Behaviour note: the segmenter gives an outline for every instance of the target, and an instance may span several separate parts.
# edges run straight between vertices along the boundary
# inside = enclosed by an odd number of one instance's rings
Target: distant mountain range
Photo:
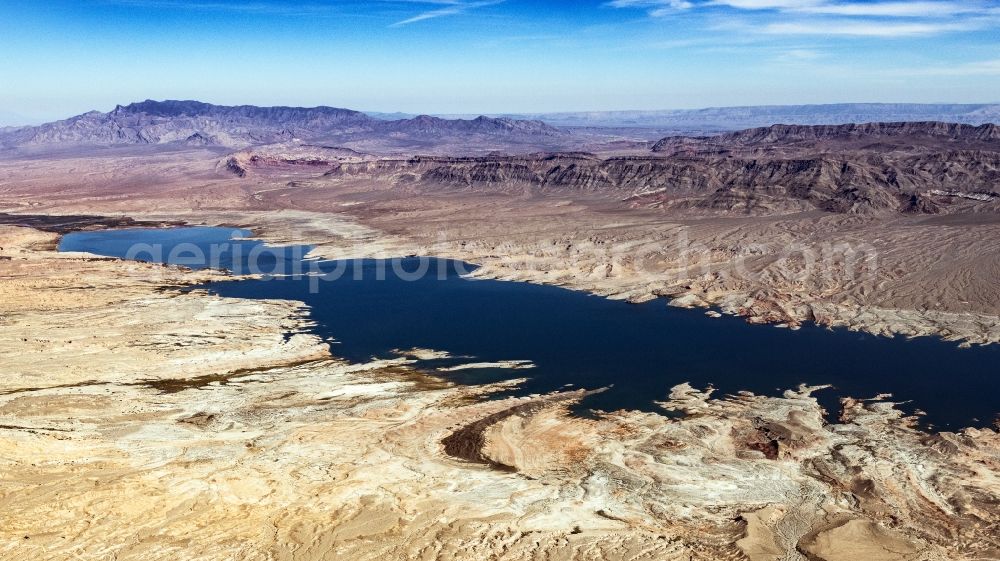
[[[1000,104],[901,104],[845,103],[847,104],[722,107],[689,110],[613,111],[507,114],[493,115],[514,119],[527,119],[540,120],[557,127],[645,127],[687,130],[709,130],[728,131],[769,126],[774,124],[829,125],[853,123],[914,121],[938,121],[977,125],[989,123],[1000,123]],[[455,117],[459,115],[438,115],[444,117]]]
[[[446,137],[459,136],[475,139],[503,138],[515,142],[519,139],[563,135],[558,129],[539,121],[486,117],[467,119],[448,119],[426,116],[394,120],[377,119],[361,112],[331,107],[298,108],[293,107],[222,106],[193,101],[147,101],[117,107],[108,113],[93,111],[61,121],[0,131],[0,147],[32,147],[71,144],[92,145],[150,145],[174,143],[236,147],[296,140],[321,141],[362,141],[369,138],[393,138],[404,143],[407,139],[439,141]]]
[[[35,126],[0,128],[0,148],[42,148],[83,145],[88,146],[168,145],[240,148],[257,145],[300,141],[320,145],[337,145],[368,153],[488,153],[494,151],[523,153],[538,150],[581,150],[588,138],[603,141],[647,139],[672,134],[713,134],[778,124],[799,125],[822,125],[881,122],[944,122],[975,125],[1000,122],[1000,105],[849,104],[713,108],[696,110],[658,111],[628,111],[480,116],[476,117],[391,114],[373,114],[333,107],[286,107],[224,106],[192,101],[147,101],[121,106],[105,113],[94,111],[59,121]]]

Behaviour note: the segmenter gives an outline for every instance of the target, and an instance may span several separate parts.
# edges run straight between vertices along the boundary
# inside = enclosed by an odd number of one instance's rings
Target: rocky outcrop
[[[351,149],[341,147],[312,145],[300,143],[284,143],[264,146],[236,152],[224,159],[222,164],[225,169],[240,177],[246,177],[250,170],[260,168],[273,172],[280,169],[299,168],[326,168],[338,165],[343,162],[360,162],[367,156]]]

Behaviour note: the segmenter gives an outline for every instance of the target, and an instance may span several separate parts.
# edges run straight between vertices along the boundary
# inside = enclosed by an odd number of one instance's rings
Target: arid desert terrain
[[[889,336],[933,336],[967,347],[1000,343],[1000,134],[998,126],[928,122],[771,126],[707,136],[697,132],[650,138],[623,127],[573,129],[514,119],[376,121],[355,112],[304,113],[146,103],[0,135],[0,391],[0,557],[24,559],[517,559],[983,560],[1000,558],[1000,437],[996,425],[942,432],[924,430],[887,396],[859,395],[824,413],[814,396],[820,387],[791,387],[776,395],[726,394],[682,383],[659,398],[663,414],[625,410],[584,417],[569,409],[595,387],[488,400],[531,372],[514,372],[506,382],[463,386],[420,363],[441,349],[399,349],[394,358],[349,363],[311,329],[310,310],[300,302],[222,298],[196,287],[207,280],[241,281],[223,271],[186,269],[55,250],[61,234],[124,226],[221,225],[246,228],[268,243],[313,245],[312,256],[334,259],[435,256],[475,263],[479,277],[555,285],[621,300],[698,308],[792,329],[810,323]],[[941,384],[960,384],[962,372],[941,372]]]

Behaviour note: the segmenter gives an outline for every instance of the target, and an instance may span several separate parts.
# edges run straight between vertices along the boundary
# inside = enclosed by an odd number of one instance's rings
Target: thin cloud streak
[[[979,61],[961,64],[953,66],[939,66],[917,69],[909,69],[899,73],[909,76],[1000,76],[1000,59]]]
[[[453,2],[422,2],[430,4],[445,4],[445,7],[435,9],[424,12],[410,18],[394,23],[389,27],[400,27],[436,18],[461,14],[474,9],[500,4],[506,0],[489,0],[473,2],[466,2],[457,0]]]
[[[421,21],[445,16],[456,15],[478,8],[502,3],[506,0],[348,0],[332,4],[318,2],[299,4],[289,4],[264,0],[244,3],[234,3],[212,0],[101,0],[104,5],[144,9],[197,11],[210,12],[228,12],[237,14],[290,17],[326,17],[330,16],[345,17],[372,17],[380,15],[398,14],[402,7],[419,5],[431,8],[417,15],[392,24],[389,27],[398,27]]]

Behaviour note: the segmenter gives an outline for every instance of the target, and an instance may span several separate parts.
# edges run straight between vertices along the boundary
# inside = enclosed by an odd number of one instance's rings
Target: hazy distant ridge
[[[737,130],[781,124],[816,125],[831,125],[851,123],[915,121],[937,121],[976,125],[1000,122],[1000,104],[889,104],[847,103],[847,104],[722,107],[687,110],[638,111],[606,111],[518,114],[503,114],[508,118],[542,120],[554,126],[625,127],[637,126],[685,129],[700,129]]]

